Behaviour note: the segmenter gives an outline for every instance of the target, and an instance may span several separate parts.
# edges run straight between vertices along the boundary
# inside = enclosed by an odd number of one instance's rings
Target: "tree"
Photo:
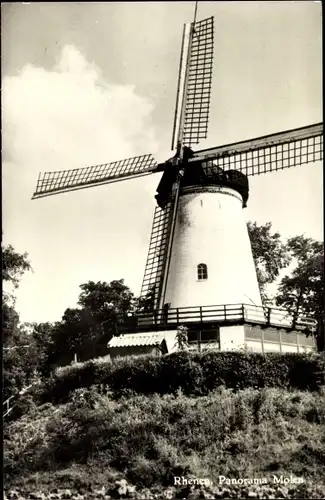
[[[8,245],[3,248],[2,257],[2,275],[4,284],[12,285],[14,289],[18,288],[20,279],[25,272],[32,270],[27,253],[21,254],[17,253],[11,245]],[[2,316],[3,324],[2,322],[3,341],[8,342],[15,331],[16,334],[19,321],[19,317],[14,308],[15,300],[15,296],[4,291],[3,293]]]
[[[34,382],[39,376],[39,366],[40,362],[39,349],[31,332],[26,329],[24,325],[20,325],[18,332],[18,335],[13,338],[14,341],[4,348],[3,353],[3,358],[4,368],[3,372],[4,384],[4,396],[8,397],[17,393],[27,386]]]
[[[25,272],[31,270],[31,266],[28,257],[27,253],[21,254],[17,253],[11,245],[8,245],[3,248],[2,261],[3,266],[2,269],[3,282],[13,286],[15,290],[18,288],[20,279]],[[19,328],[19,316],[14,307],[15,299],[11,294],[5,292],[3,293],[2,316],[2,339],[4,346],[8,347],[11,342],[19,342],[20,329]]]
[[[30,344],[29,355],[34,361],[35,370],[39,376],[48,376],[51,370],[50,357],[53,351],[54,338],[54,334],[57,323],[52,323],[46,322],[44,323],[32,323],[28,325],[30,332],[29,336],[30,338]]]
[[[72,361],[76,353],[80,361],[107,354],[107,343],[117,331],[118,323],[127,317],[128,313],[134,311],[136,303],[133,294],[122,279],[107,283],[90,281],[80,286],[81,291],[78,301],[78,308],[66,310],[61,321],[55,325],[53,332],[53,339],[52,350],[49,356],[49,365],[66,364]]]
[[[110,283],[89,281],[88,283],[80,285],[82,291],[79,297],[78,304],[83,308],[88,310],[97,319],[106,321],[110,318],[116,318],[116,316],[125,314],[131,310],[132,308],[134,298],[133,294],[128,287],[124,283],[124,279],[119,280],[114,280]]]
[[[114,280],[109,283],[103,282],[99,282],[95,283],[91,281],[80,286],[82,291],[79,297],[78,303],[83,309],[88,316],[88,323],[93,321],[93,328],[98,328],[98,334],[108,340],[117,332],[118,324],[122,322],[127,316],[135,310],[137,302],[129,288],[124,283],[124,279]]]
[[[20,323],[19,316],[14,307],[15,301],[15,295],[3,292],[2,315],[2,332],[3,354],[3,375],[4,397],[8,397],[20,390],[29,383],[35,371],[29,349],[30,345],[30,339],[26,330]],[[3,266],[2,271],[3,280],[5,284],[13,286],[14,290],[18,288],[20,280],[24,273],[32,269],[28,257],[27,253],[21,254],[17,253],[10,244],[3,248],[2,259]],[[25,354],[28,349],[28,355]]]
[[[260,226],[255,222],[248,222],[247,226],[251,242],[253,256],[257,274],[262,300],[265,303],[270,302],[266,294],[266,285],[275,281],[279,276],[281,270],[289,265],[292,257],[287,245],[281,241],[281,237],[278,232],[272,233],[272,226],[271,221],[265,224]]]
[[[13,288],[18,288],[20,279],[25,272],[33,270],[28,259],[28,254],[25,252],[24,254],[20,254],[15,251],[12,245],[8,245],[3,249],[2,256],[2,264],[3,266],[2,271],[3,281],[11,283],[15,287]]]
[[[139,297],[134,300],[135,308],[136,311],[141,313],[142,312],[149,312],[154,310],[155,309],[156,289],[156,285],[151,285],[148,291],[144,297]]]
[[[16,340],[19,339],[19,316],[12,305],[8,304],[4,296],[2,307],[2,343],[4,347],[7,347]]]
[[[301,235],[289,239],[287,243],[288,248],[295,261],[296,265],[291,274],[286,276],[281,280],[276,297],[276,304],[287,308],[294,316],[294,318],[301,314],[315,317],[318,321],[317,341],[319,350],[324,350],[324,248],[324,244],[315,240]]]
[[[75,355],[82,361],[99,355],[97,342],[102,336],[102,331],[100,323],[98,324],[89,312],[85,309],[69,308],[65,311],[61,321],[54,326],[52,334],[52,342],[51,349],[48,356],[48,363],[51,369],[58,365],[63,365],[68,364],[73,360]]]

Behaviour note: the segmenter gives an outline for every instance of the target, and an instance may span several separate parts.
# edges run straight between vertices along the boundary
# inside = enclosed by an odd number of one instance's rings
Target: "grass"
[[[118,479],[125,479],[139,491],[173,491],[174,476],[208,478],[214,485],[211,490],[217,498],[244,495],[258,496],[264,491],[262,498],[323,498],[325,493],[325,392],[290,391],[278,388],[248,389],[237,391],[220,387],[206,396],[187,396],[182,393],[161,395],[142,395],[130,393],[118,399],[111,393],[95,387],[79,389],[70,394],[69,402],[55,406],[50,403],[30,409],[29,413],[4,428],[4,473],[6,488],[22,485],[49,490],[56,487],[93,488],[112,484]],[[268,478],[271,482],[264,487],[246,486],[218,486],[220,475],[232,478]],[[303,486],[291,485],[271,485],[273,474],[287,476],[293,475],[304,479]]]

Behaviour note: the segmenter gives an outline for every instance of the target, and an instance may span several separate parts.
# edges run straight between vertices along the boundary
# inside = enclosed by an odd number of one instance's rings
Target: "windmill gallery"
[[[321,123],[204,150],[194,150],[193,146],[207,137],[211,91],[214,39],[214,21],[212,17],[184,25],[172,139],[173,158],[158,164],[150,154],[90,167],[40,173],[33,199],[158,173],[162,174],[157,190],[155,209],[147,259],[141,292],[142,310],[117,327],[117,334],[109,341],[108,348],[111,356],[149,352],[169,352],[174,351],[177,328],[182,325],[188,328],[189,341],[201,349],[215,348],[224,350],[246,348],[253,351],[299,352],[313,350],[315,346],[313,335],[306,335],[306,331],[314,332],[318,322],[303,316],[295,316],[283,309],[263,307],[248,233],[243,213],[249,199],[249,177],[264,174],[275,175],[278,170],[322,160],[323,142],[323,124]]]

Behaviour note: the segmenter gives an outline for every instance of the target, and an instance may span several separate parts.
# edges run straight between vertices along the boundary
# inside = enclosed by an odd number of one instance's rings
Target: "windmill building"
[[[214,40],[214,17],[184,25],[172,139],[173,157],[159,165],[150,154],[106,164],[66,171],[40,173],[33,199],[37,198],[157,173],[162,174],[157,189],[155,209],[147,259],[141,292],[142,308],[137,314],[118,324],[118,334],[108,344],[111,356],[146,352],[170,352],[174,350],[177,328],[181,325],[187,326],[192,348],[207,349],[247,349],[256,351],[300,352],[315,349],[314,333],[317,325],[315,319],[292,315],[284,309],[266,308],[262,303],[244,212],[249,200],[249,177],[255,175],[276,175],[277,170],[320,161],[323,153],[322,123],[204,150],[193,150],[194,146],[207,137],[211,92]]]

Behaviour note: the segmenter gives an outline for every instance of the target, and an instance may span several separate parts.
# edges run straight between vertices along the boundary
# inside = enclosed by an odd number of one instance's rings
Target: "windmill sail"
[[[141,299],[148,301],[148,305],[151,310],[159,307],[159,302],[161,290],[161,285],[165,266],[168,242],[173,214],[173,203],[171,200],[164,209],[163,209],[156,205],[153,221],[148,253],[144,276],[140,295]]]
[[[148,154],[104,164],[74,169],[40,173],[38,178],[36,190],[33,195],[32,199],[38,198],[51,195],[95,186],[137,177],[150,174],[157,171],[157,163],[150,153]]]
[[[214,40],[214,26],[213,17],[195,23],[193,33],[189,66],[187,90],[185,109],[183,140],[183,145],[189,146],[199,143],[200,139],[206,139],[207,137],[209,115],[212,77]]]
[[[181,52],[179,75],[172,143],[172,149],[177,146],[177,157],[172,165],[176,172],[176,179],[173,189],[175,194],[170,202],[156,208],[154,218],[145,273],[140,296],[144,299],[150,296],[153,308],[162,308],[164,303],[170,256],[172,247],[180,185],[180,181],[178,173],[178,160],[183,160],[183,147],[199,142],[200,138],[206,138],[210,102],[213,50],[213,17],[197,23],[186,24],[184,28]],[[166,170],[164,176],[169,175]]]
[[[291,130],[214,148],[194,152],[193,158],[188,161],[213,161],[215,165],[226,171],[230,169],[235,169],[242,172],[248,176],[252,176],[322,160],[323,156],[323,123],[313,125]]]
[[[173,185],[173,196],[172,201],[162,208],[158,207],[155,212],[147,262],[141,293],[142,298],[148,297],[149,293],[154,299],[154,307],[163,308],[172,246],[180,188],[179,166],[183,159],[183,147],[198,143],[201,138],[206,138],[208,124],[211,88],[213,52],[213,17],[184,25],[176,103],[172,143],[172,149],[177,146],[177,153],[172,166],[176,171],[176,179]],[[169,173],[165,171],[165,176]]]
[[[207,135],[210,103],[213,61],[214,33],[214,27],[213,16],[202,21],[189,24],[184,26],[176,104],[172,144],[172,150],[176,147],[179,142],[183,145],[188,146],[198,143],[200,139],[205,139]]]

